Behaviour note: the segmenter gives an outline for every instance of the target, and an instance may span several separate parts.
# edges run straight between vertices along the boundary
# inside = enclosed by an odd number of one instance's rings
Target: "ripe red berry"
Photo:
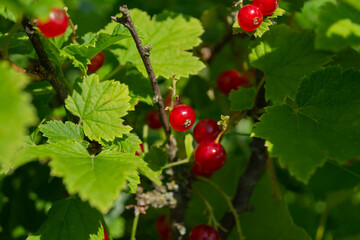
[[[100,52],[89,61],[92,63],[87,65],[88,69],[87,73],[93,73],[97,71],[98,69],[102,67],[105,61],[105,58],[103,52]]]
[[[217,80],[217,84],[220,91],[228,95],[232,90],[237,90],[239,86],[246,87],[244,88],[249,88],[250,86],[250,82],[246,74],[240,74],[238,71],[234,70],[228,70],[223,72],[218,76]]]
[[[261,24],[263,20],[263,15],[259,7],[252,4],[245,6],[239,10],[238,15],[238,22],[241,28],[245,30],[246,31],[253,31],[257,29]]]
[[[253,5],[258,6],[260,9],[263,15],[266,16],[272,15],[274,11],[275,11],[279,4],[279,0],[253,0]]]
[[[69,20],[68,19],[65,12],[61,9],[57,8],[53,8],[50,12],[47,20],[45,21],[39,20],[37,26],[42,34],[46,36],[47,37],[56,37],[61,35],[65,33],[66,29],[67,29]]]
[[[151,129],[158,129],[162,127],[162,125],[159,114],[159,110],[152,110],[148,112],[147,111],[146,117],[146,121],[148,125]]]
[[[181,131],[185,131],[191,128],[191,127],[194,123],[196,118],[194,110],[189,106],[187,105],[182,104],[174,107],[170,113],[169,117],[169,121],[174,130]]]
[[[195,175],[202,176],[210,178],[212,176],[213,172],[204,170],[195,163],[193,166],[192,170]]]
[[[160,239],[167,239],[169,237],[170,233],[170,229],[169,224],[165,215],[162,215],[158,217],[155,222],[155,227],[156,231],[163,237]]]
[[[201,119],[196,125],[193,132],[193,135],[196,141],[199,143],[205,140],[214,141],[221,131],[221,130],[216,121],[212,119]]]
[[[218,170],[224,165],[226,158],[226,152],[224,148],[221,144],[217,143],[214,141],[201,141],[195,150],[195,161],[197,165],[201,168],[206,171],[214,172]]]
[[[193,228],[190,234],[189,240],[220,240],[218,232],[212,227],[208,225],[202,224],[200,224]]]
[[[172,94],[170,93],[168,93],[165,98],[164,103],[165,107],[169,107],[171,106],[171,102]],[[176,98],[174,101],[174,106],[178,105],[183,103],[182,99],[179,97],[180,98]]]

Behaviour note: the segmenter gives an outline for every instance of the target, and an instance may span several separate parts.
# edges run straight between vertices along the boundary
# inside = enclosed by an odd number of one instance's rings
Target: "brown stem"
[[[53,66],[48,57],[41,43],[39,35],[36,32],[31,24],[29,19],[25,17],[24,17],[22,21],[22,24],[39,58],[39,60],[41,68],[40,70],[43,77],[49,81],[53,87],[60,101],[63,103],[67,97],[68,93],[68,89],[67,89],[62,81],[58,78],[55,67]]]
[[[135,42],[136,46],[144,64],[153,88],[154,94],[153,102],[158,105],[160,112],[160,117],[162,124],[167,136],[171,136],[171,131],[165,110],[163,101],[158,84],[157,80],[152,67],[150,59],[150,52],[153,46],[149,45],[143,46],[140,37],[139,37],[135,28],[129,11],[126,5],[120,6],[120,12],[124,15],[120,18],[112,16],[111,19],[125,26],[130,32]]]

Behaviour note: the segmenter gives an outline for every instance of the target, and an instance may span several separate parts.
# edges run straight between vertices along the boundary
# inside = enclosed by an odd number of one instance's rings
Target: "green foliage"
[[[100,240],[104,239],[104,231],[102,226],[103,218],[101,214],[96,209],[92,208],[86,203],[77,198],[68,198],[54,203],[49,212],[49,215],[47,219],[37,232],[27,238],[27,240],[33,240],[50,239],[48,240],[63,239],[74,240],[83,239]]]
[[[315,44],[317,48],[325,50],[329,50],[337,52],[346,48],[350,46],[353,47],[359,47],[360,31],[360,14],[359,3],[349,2],[351,4],[344,3],[344,1],[340,1],[337,3],[330,3],[325,5],[319,15],[319,26],[316,30],[316,34]]]
[[[341,68],[331,67],[314,73],[303,80],[296,96],[296,102],[290,102],[287,104],[273,106],[266,108],[267,113],[260,118],[261,122],[256,124],[254,132],[256,136],[266,138],[274,145],[270,155],[279,157],[281,167],[287,167],[291,174],[300,180],[306,183],[314,172],[316,168],[324,164],[327,159],[333,159],[340,163],[344,163],[353,158],[357,158],[360,156],[359,141],[360,130],[358,126],[360,99],[358,93],[360,89],[360,84],[358,80],[360,76],[360,72],[351,70],[341,72]]]
[[[143,45],[151,44],[152,48],[150,57],[154,71],[156,76],[161,76],[168,78],[175,74],[177,78],[183,77],[187,77],[191,74],[197,74],[205,65],[191,53],[187,51],[200,44],[201,41],[199,37],[203,32],[201,24],[197,19],[190,17],[186,17],[180,14],[165,12],[151,18],[144,12],[133,8],[130,12],[137,30],[141,32],[143,36]],[[133,39],[129,38],[121,42],[122,47],[111,51],[117,56],[119,61],[123,64],[130,62],[136,66],[146,77],[147,75],[146,70],[136,47]]]
[[[246,240],[292,240],[297,239],[352,240],[359,239],[360,173],[359,109],[360,71],[360,2],[356,0],[280,0],[280,6],[256,31],[231,37],[230,33],[243,33],[237,23],[232,1],[154,0],[117,0],[2,0],[0,4],[0,173],[0,239],[17,240],[71,239],[103,240],[105,227],[111,239],[130,239],[134,210],[141,213],[135,239],[158,239],[154,226],[155,219],[162,214],[171,215],[168,206],[157,210],[155,202],[179,203],[177,213],[185,214],[184,225],[187,235],[197,224],[219,222],[230,210],[223,194],[234,200],[238,183],[246,189],[254,187],[249,204],[255,208],[240,215],[240,223]],[[227,156],[224,166],[209,177],[220,189],[191,175],[196,144],[191,132],[174,132],[169,137],[163,129],[149,130],[145,115],[151,109],[158,109],[148,75],[130,32],[122,24],[109,20],[122,4],[127,4],[143,45],[152,45],[150,57],[162,96],[166,96],[174,74],[179,79],[176,90],[183,102],[195,110],[198,121],[204,118],[220,119],[221,114],[230,116],[228,128],[221,141]],[[46,16],[51,7],[65,7],[75,27],[69,25],[64,35],[54,38],[44,38],[35,23]],[[67,87],[68,95],[65,104],[56,96],[57,86],[49,81],[49,73],[44,70],[46,59],[37,54],[19,19],[22,15],[29,18],[55,72],[51,72]],[[231,69],[244,73],[256,70],[256,76],[251,79],[252,89],[240,88],[228,96],[220,92],[216,85],[218,73]],[[249,165],[260,152],[250,141],[256,136],[266,139],[269,153],[265,173],[260,172],[263,166]],[[101,51],[105,54],[105,64],[94,74],[87,74],[87,66],[93,57]],[[176,140],[177,157],[183,165],[169,168],[169,155],[175,152],[167,141],[174,136]],[[264,175],[261,179],[246,179],[245,171]],[[236,230],[229,229],[229,240],[240,240]],[[189,205],[182,204],[179,197],[189,200]]]
[[[256,240],[266,239],[289,240],[311,240],[311,237],[301,228],[294,224],[285,202],[273,197],[274,192],[268,175],[266,173],[259,182],[255,189],[250,202],[255,207],[254,211],[243,214],[241,221],[246,238]],[[261,231],[259,231],[259,226],[261,226]]]
[[[84,135],[83,129],[81,125],[77,125],[73,123],[68,121],[64,123],[60,121],[48,121],[47,123],[40,126],[40,131],[43,132],[44,136],[48,138],[49,143],[53,142],[71,140],[79,142],[83,141]]]
[[[251,65],[255,68],[261,69],[264,72],[266,80],[265,87],[266,91],[265,94],[266,100],[270,100],[275,103],[284,103],[287,97],[294,100],[301,78],[312,71],[330,61],[330,57],[327,53],[315,51],[313,47],[313,37],[311,33],[307,32],[299,34],[292,33],[288,27],[284,25],[280,25],[275,27],[262,38],[257,40],[251,44],[252,49],[249,57]]]
[[[62,56],[71,60],[74,66],[79,68],[85,74],[87,70],[87,64],[90,64],[90,59],[103,50],[109,47],[114,44],[118,43],[120,40],[128,38],[131,36],[126,30],[124,26],[117,24],[112,33],[112,34],[103,33],[99,33],[95,34],[89,33],[83,37],[84,43],[80,45],[75,44],[71,44],[63,48],[61,52]]]
[[[98,140],[113,141],[117,137],[121,137],[125,134],[130,132],[131,128],[130,126],[125,126],[121,123],[124,121],[120,118],[126,115],[131,106],[129,102],[131,98],[130,98],[127,86],[114,81],[107,81],[99,82],[99,77],[95,73],[84,79],[74,91],[66,100],[66,108],[72,113],[80,118],[80,120],[83,124],[85,135],[91,140]]]
[[[145,162],[135,155],[130,153],[126,153],[115,151],[105,150],[95,156],[89,154],[84,146],[77,142],[71,141],[57,141],[59,142],[39,146],[41,152],[39,157],[51,157],[50,167],[54,176],[62,177],[69,193],[73,194],[78,193],[81,199],[85,201],[89,201],[90,205],[96,207],[104,213],[108,211],[112,205],[115,198],[119,196],[120,190],[124,189],[127,179],[137,174],[137,170],[159,184],[159,180],[154,177],[155,176],[148,168]]]
[[[13,164],[14,158],[16,153],[23,144],[23,138],[27,132],[28,127],[35,123],[36,120],[34,108],[31,104],[31,96],[23,91],[24,87],[28,84],[28,79],[23,75],[10,68],[9,64],[5,62],[0,62],[1,81],[0,82],[0,100],[1,104],[0,111],[0,165],[3,170],[8,170]]]
[[[231,91],[229,98],[231,102],[231,110],[238,111],[249,109],[251,109],[253,107],[255,99],[254,99],[256,95],[256,92],[254,88],[249,88],[249,89],[241,87],[239,89],[235,91]]]

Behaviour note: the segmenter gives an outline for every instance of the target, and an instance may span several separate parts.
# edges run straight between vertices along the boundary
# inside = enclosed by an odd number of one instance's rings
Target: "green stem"
[[[8,35],[4,41],[2,47],[2,58],[4,59],[8,59],[8,51],[11,40],[14,35],[17,31],[19,27],[20,23],[18,22],[16,22],[11,28],[8,34]],[[21,20],[20,21],[21,23]]]
[[[110,79],[122,69],[126,66],[119,64],[114,70],[106,75],[106,76],[102,78],[102,80],[106,80]]]
[[[255,98],[256,100],[256,96],[257,96],[259,91],[260,91],[261,88],[264,84],[266,80],[266,78],[264,75],[263,77],[259,83],[256,88],[256,93]]]
[[[143,127],[143,140],[144,152],[148,152],[149,151],[148,142],[147,144],[148,136],[148,132],[149,128],[147,124],[146,123]]]
[[[218,135],[215,140],[215,143],[219,143],[220,140],[222,135],[223,135],[224,131],[221,131]]]
[[[324,235],[326,222],[327,221],[328,211],[329,213],[328,207],[323,213],[321,216],[320,222],[316,232],[316,235],[315,240],[322,240]]]
[[[213,225],[217,231],[219,224],[216,219],[214,215],[213,207],[211,205],[207,200],[200,192],[197,188],[193,186],[193,188],[194,192],[198,195],[205,205],[205,206],[209,213],[209,220],[208,224],[211,225]]]
[[[136,238],[135,239],[137,227],[140,214],[139,214],[136,216],[135,217],[133,221],[133,224],[132,229],[131,236],[130,240],[135,240]]]
[[[185,160],[181,160],[174,162],[164,165],[161,169],[164,169],[169,168],[175,166],[181,165],[184,164],[189,163],[189,159],[183,159]]]
[[[236,211],[235,207],[233,205],[230,197],[215,183],[209,179],[204,177],[198,176],[197,177],[198,179],[202,181],[206,182],[213,186],[224,198],[226,201],[228,205],[230,210],[232,213],[234,217],[237,231],[239,236],[239,240],[244,240],[245,238],[245,236],[243,234],[240,223],[239,216]]]

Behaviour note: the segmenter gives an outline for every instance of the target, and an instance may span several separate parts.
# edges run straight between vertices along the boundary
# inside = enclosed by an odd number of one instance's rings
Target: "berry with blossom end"
[[[263,15],[259,7],[252,4],[245,6],[239,10],[237,18],[239,23],[240,27],[246,31],[253,31],[257,29],[261,24],[263,20]]]
[[[220,134],[221,130],[216,121],[212,119],[201,119],[196,125],[193,132],[193,135],[196,141],[199,143],[206,140],[213,141],[216,139],[219,134]]]
[[[190,234],[189,240],[219,240],[220,238],[218,232],[212,227],[208,225],[202,224],[200,224],[193,228]]]
[[[196,118],[194,110],[189,106],[187,105],[182,104],[174,107],[170,113],[169,118],[170,125],[177,131],[185,131],[191,128],[194,123]]]
[[[195,150],[195,163],[201,168],[206,171],[213,172],[214,172],[220,169],[224,164],[226,160],[226,152],[224,148],[221,144],[214,141],[201,141]]]
[[[57,8],[52,8],[49,14],[48,19],[44,21],[40,20],[38,21],[37,26],[42,34],[47,37],[56,37],[62,35],[66,32],[68,25],[69,20],[64,10]]]
[[[97,71],[98,69],[102,67],[105,61],[105,57],[103,53],[104,52],[100,52],[89,61],[92,63],[87,65],[88,69],[87,72],[89,73],[93,73]]]
[[[272,15],[277,8],[279,4],[279,0],[253,0],[253,5],[258,6],[260,9],[263,15],[266,16]]]
[[[251,87],[249,79],[247,75],[245,74],[240,74],[238,71],[234,70],[228,70],[223,72],[218,76],[217,80],[217,84],[220,91],[227,95],[233,90],[237,90],[239,86],[247,88]]]

